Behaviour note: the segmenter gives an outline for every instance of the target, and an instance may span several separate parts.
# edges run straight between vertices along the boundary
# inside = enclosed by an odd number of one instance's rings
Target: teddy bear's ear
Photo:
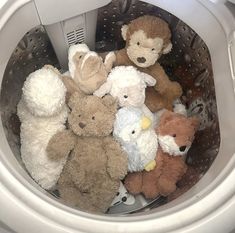
[[[103,63],[102,58],[97,55],[97,53],[93,52],[88,52],[84,57],[82,61],[81,69],[82,79],[86,79],[93,76],[95,74],[99,71],[102,64]]]
[[[80,102],[83,97],[84,99],[84,95],[83,94],[78,92],[74,92],[71,96],[68,103],[68,106],[72,109],[76,106],[78,102]]]
[[[138,72],[142,78],[145,82],[147,86],[155,86],[156,82],[156,78],[155,80],[152,76],[142,72],[138,71]]]
[[[166,45],[162,52],[164,54],[166,54],[170,52],[173,46],[171,42],[168,42],[170,43]]]
[[[103,97],[102,101],[104,105],[108,107],[110,111],[115,113],[117,110],[117,100],[113,97],[111,95],[107,95]]]
[[[121,29],[121,33],[124,40],[126,41],[127,33],[128,29],[128,25],[123,25]]]
[[[166,110],[162,113],[160,120],[160,124],[158,125],[166,125],[164,124],[171,120],[175,117],[176,113]]]

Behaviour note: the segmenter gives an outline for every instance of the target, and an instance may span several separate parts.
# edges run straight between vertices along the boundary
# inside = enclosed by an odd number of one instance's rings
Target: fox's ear
[[[160,119],[160,125],[165,125],[168,121],[172,120],[175,116],[175,113],[167,110],[165,110],[162,115]]]
[[[192,126],[195,128],[195,132],[198,128],[200,123],[198,118],[196,117],[191,117],[190,120],[191,118],[191,122]]]

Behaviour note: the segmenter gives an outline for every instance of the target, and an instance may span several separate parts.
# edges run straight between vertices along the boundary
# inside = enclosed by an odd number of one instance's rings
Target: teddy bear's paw
[[[118,167],[108,166],[107,170],[110,175],[111,178],[114,179],[118,179],[122,180],[126,175],[127,173],[127,169],[123,167],[119,167],[118,165]]]
[[[48,144],[46,150],[48,158],[52,160],[59,160],[67,156],[72,149],[74,144],[73,138],[72,137],[71,132],[67,131],[62,131],[58,132],[54,135],[53,135]]]

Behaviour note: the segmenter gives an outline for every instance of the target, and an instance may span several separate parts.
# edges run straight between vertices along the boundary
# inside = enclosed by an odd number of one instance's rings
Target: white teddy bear
[[[149,117],[147,117],[141,109],[133,107],[124,107],[117,112],[116,117],[114,124],[114,129],[113,134],[115,138],[119,141],[122,147],[126,152],[128,156],[128,170],[131,172],[141,171],[145,169],[147,171],[153,170],[156,164],[155,160],[156,154],[158,147],[158,139],[154,129],[153,123]]]
[[[22,89],[23,90],[22,97],[17,107],[17,113],[21,122],[21,130],[20,134],[21,140],[21,156],[26,168],[32,177],[39,185],[45,189],[51,189],[56,183],[60,175],[67,158],[63,158],[57,161],[52,161],[47,157],[46,150],[47,145],[51,137],[56,133],[65,129],[65,123],[67,119],[68,111],[65,101],[66,89],[58,74],[52,69],[51,69],[46,66],[30,74],[26,80]]]
[[[102,98],[105,94],[109,94],[118,99],[119,107],[126,107],[130,106],[137,107],[143,107],[145,100],[145,88],[148,86],[153,86],[156,84],[156,80],[151,76],[145,73],[138,71],[135,67],[131,66],[118,66],[113,68],[108,76],[107,80],[99,89],[94,92],[94,96],[95,95]]]

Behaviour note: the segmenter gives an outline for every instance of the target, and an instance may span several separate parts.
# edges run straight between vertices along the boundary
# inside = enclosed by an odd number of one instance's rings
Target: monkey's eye
[[[152,51],[156,50],[154,49],[156,48],[152,48]]]
[[[134,130],[130,133],[135,134],[135,130]]]
[[[81,117],[81,114],[79,114],[78,117]]]
[[[92,116],[92,120],[95,120],[95,116]]]
[[[82,57],[82,55],[80,55],[79,58],[80,60]]]
[[[176,134],[173,134],[172,137],[176,137]]]
[[[122,96],[125,98],[128,98],[128,96],[126,95]]]
[[[138,47],[140,44],[140,42],[137,42]]]

